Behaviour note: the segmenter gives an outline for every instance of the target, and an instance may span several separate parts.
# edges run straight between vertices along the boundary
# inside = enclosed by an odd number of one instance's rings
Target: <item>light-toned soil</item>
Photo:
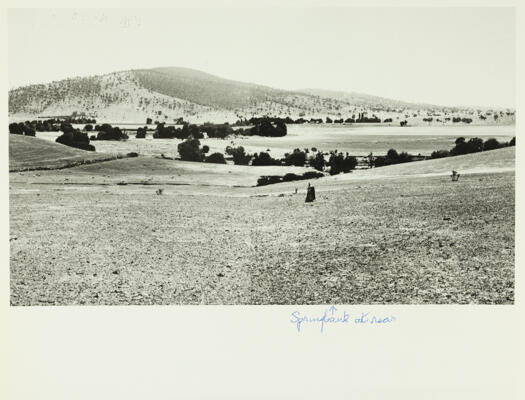
[[[125,167],[144,160],[128,159],[41,173],[10,173],[11,305],[118,304],[294,304],[441,303],[512,304],[514,300],[514,171],[504,169],[513,164],[513,148],[474,155],[472,160],[459,157],[447,160],[425,161],[367,171],[370,179],[357,178],[357,173],[311,181],[319,188],[316,203],[304,203],[304,181],[257,188],[201,185],[208,173],[193,173],[193,184],[181,186],[165,184],[179,166],[176,162],[166,163],[167,173],[161,174],[162,168],[152,168],[153,185],[118,185],[115,180],[126,179]],[[473,168],[485,166],[483,174],[459,170],[462,175],[459,182],[451,182],[447,175],[425,174],[427,170],[445,172],[455,163],[467,162]],[[111,179],[103,175],[110,170],[116,171]],[[155,195],[155,189],[164,188],[163,195]],[[64,178],[78,180],[70,186]]]

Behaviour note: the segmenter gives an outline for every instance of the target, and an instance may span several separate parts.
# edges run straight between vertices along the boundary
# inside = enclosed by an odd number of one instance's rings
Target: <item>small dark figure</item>
[[[460,174],[459,174],[455,171],[453,169],[451,177],[453,182],[458,181]]]
[[[315,199],[315,189],[314,187],[310,185],[310,182],[308,185],[307,191],[307,195],[305,201],[306,202],[313,202]]]

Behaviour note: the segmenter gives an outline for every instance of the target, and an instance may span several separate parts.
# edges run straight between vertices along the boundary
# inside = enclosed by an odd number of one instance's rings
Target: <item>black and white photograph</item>
[[[10,305],[15,306],[125,305],[502,304],[515,303],[515,12],[514,8],[407,8],[121,9],[10,9],[8,13],[8,72]]]
[[[518,131],[523,130],[525,105],[525,3],[519,0],[165,0],[6,0],[0,8],[0,80],[3,134],[0,246],[0,399],[13,400],[349,400],[520,400],[524,398],[525,322],[523,280],[525,198]]]

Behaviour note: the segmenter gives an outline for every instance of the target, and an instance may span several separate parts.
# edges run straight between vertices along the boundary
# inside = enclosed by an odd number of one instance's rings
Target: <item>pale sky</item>
[[[515,107],[515,14],[513,8],[324,8],[282,9],[211,9],[125,10],[121,9],[81,10],[10,9],[8,16],[8,71],[10,88],[33,83],[41,83],[77,76],[86,76],[123,70],[164,66],[180,66],[198,69],[225,78],[261,84],[284,89],[317,88],[360,92],[403,100],[446,105],[466,105]]]

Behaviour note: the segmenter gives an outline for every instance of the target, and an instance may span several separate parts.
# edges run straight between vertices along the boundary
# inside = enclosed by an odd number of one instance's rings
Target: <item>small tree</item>
[[[300,150],[300,149],[296,148],[291,154],[285,154],[285,164],[289,165],[300,166],[304,166],[306,161],[306,152]]]
[[[197,139],[188,139],[183,142],[178,144],[178,151],[180,155],[182,160],[187,161],[193,161],[202,162],[205,156],[200,148],[200,141]]]
[[[21,122],[20,124],[14,122],[10,124],[9,125],[9,133],[12,134],[17,134],[22,135],[24,132],[22,126],[23,126]]]
[[[252,165],[255,166],[263,166],[276,165],[280,165],[280,164],[279,160],[277,160],[271,157],[269,153],[264,152],[260,152],[259,154],[255,153],[252,161]]]
[[[223,154],[219,152],[215,152],[217,153],[213,153],[205,158],[205,162],[209,163],[226,164],[226,161]]]
[[[232,156],[235,165],[248,165],[250,161],[251,157],[251,156],[245,153],[245,149],[241,146],[237,147],[232,147],[228,146],[225,150],[227,154]]]
[[[437,150],[432,152],[430,157],[431,159],[435,159],[442,158],[450,156],[450,152],[447,150]]]
[[[316,156],[311,156],[309,159],[309,164],[314,168],[319,171],[323,171],[326,164],[326,161],[322,152],[319,152],[314,155]]]
[[[501,146],[497,139],[493,138],[490,138],[486,140],[483,145],[483,149],[484,151],[496,149],[500,148]]]

